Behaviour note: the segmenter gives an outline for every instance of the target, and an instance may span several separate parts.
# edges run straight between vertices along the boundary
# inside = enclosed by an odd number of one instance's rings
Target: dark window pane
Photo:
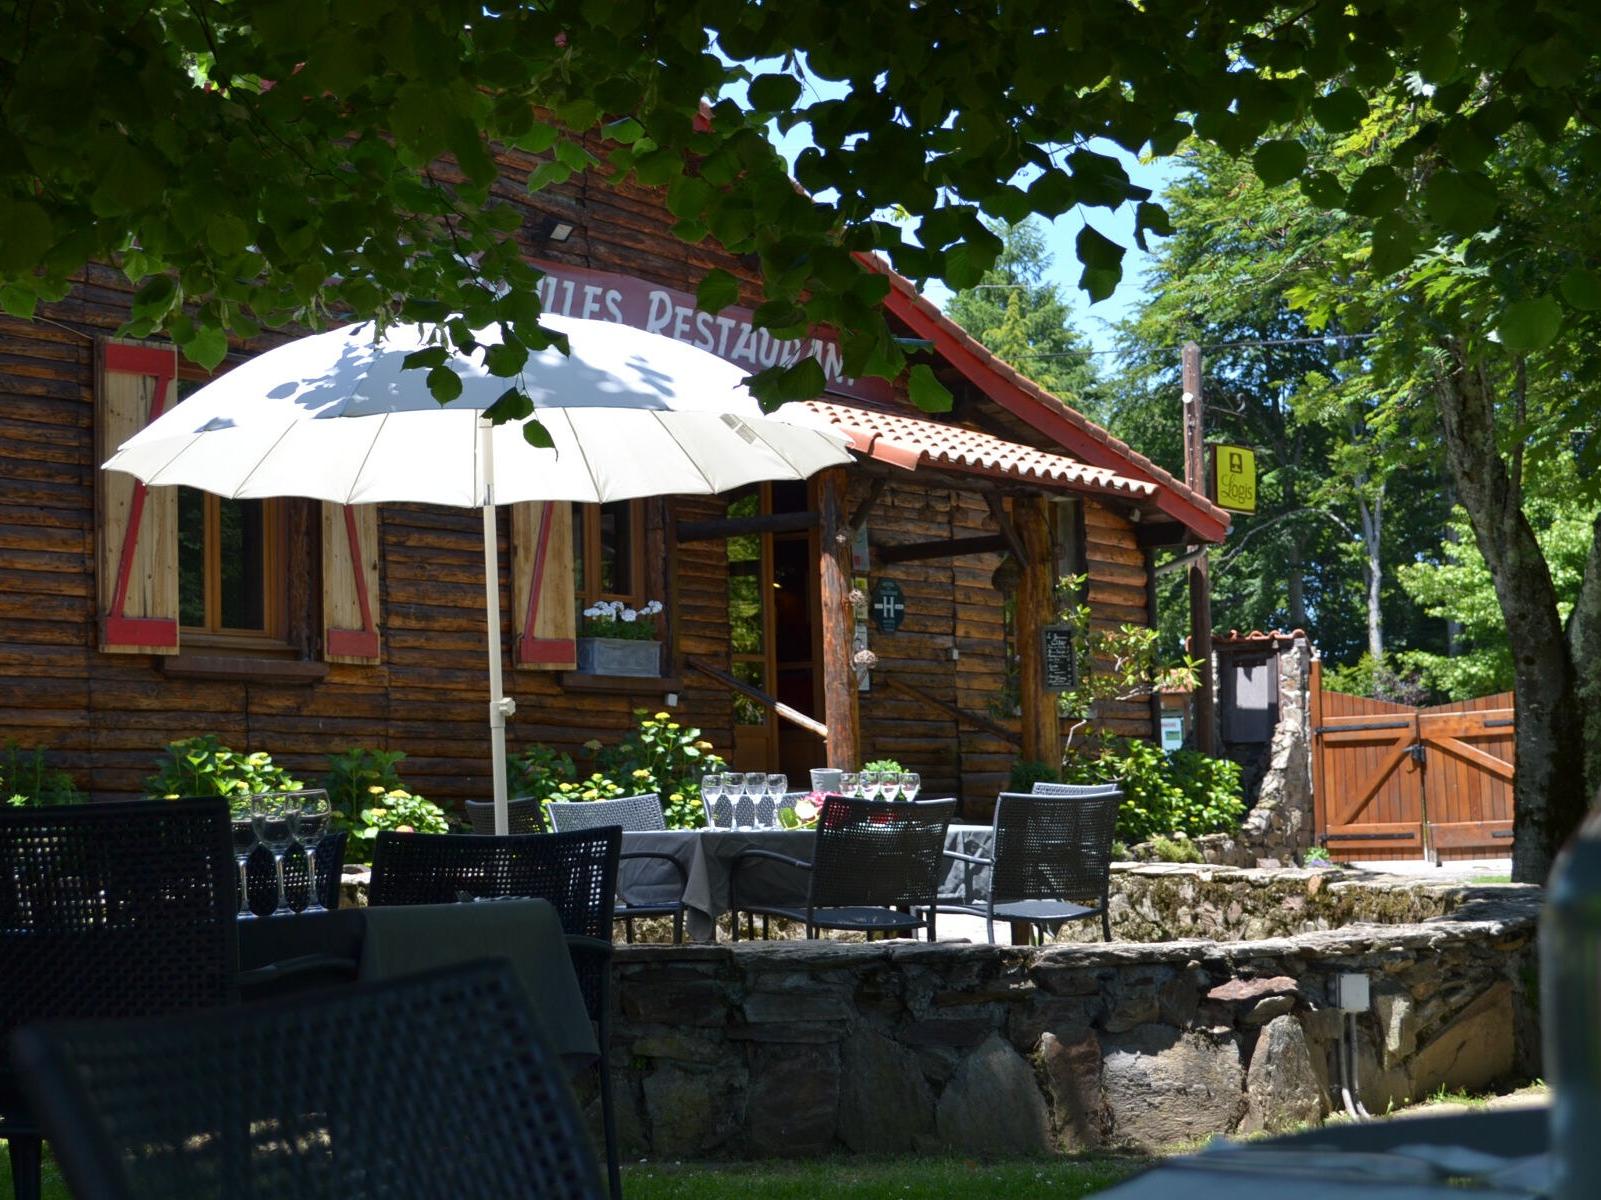
[[[771,484],[771,513],[808,512],[808,484],[804,481],[777,481]]]
[[[781,663],[810,662],[813,652],[810,595],[809,544],[806,538],[775,538],[773,542],[773,602],[775,609],[775,636],[777,660]]]
[[[603,593],[626,596],[635,594],[632,566],[633,528],[631,503],[625,501],[603,505],[600,512],[599,589]]]
[[[265,544],[263,502],[259,500],[239,500],[221,499],[219,503],[219,545],[221,612],[220,628],[237,630],[265,630],[264,590],[265,582]]]
[[[180,486],[178,495],[179,584],[180,626],[202,628],[206,627],[204,519],[206,498],[204,492]]]
[[[572,530],[575,592],[578,597],[585,598],[590,596],[587,580],[585,545],[585,530],[590,517],[590,506],[582,506],[574,505],[572,513]],[[580,603],[580,608],[588,606]]]

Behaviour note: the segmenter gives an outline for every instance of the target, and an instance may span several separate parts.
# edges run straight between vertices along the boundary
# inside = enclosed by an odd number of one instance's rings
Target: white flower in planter
[[[638,614],[633,608],[624,608],[620,614],[621,620],[627,623],[632,623],[637,620]]]

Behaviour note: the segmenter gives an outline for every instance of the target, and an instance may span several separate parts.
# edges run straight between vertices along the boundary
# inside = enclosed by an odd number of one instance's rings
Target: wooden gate
[[[1314,802],[1317,839],[1338,859],[1505,857],[1511,853],[1515,719],[1512,693],[1419,708],[1321,690],[1321,664],[1313,664],[1312,701]]]

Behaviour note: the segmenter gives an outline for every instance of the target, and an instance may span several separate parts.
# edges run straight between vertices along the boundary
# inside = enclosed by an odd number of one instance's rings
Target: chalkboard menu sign
[[[1042,628],[1044,689],[1048,691],[1060,692],[1075,689],[1078,685],[1078,667],[1072,627],[1067,625],[1050,625]]]

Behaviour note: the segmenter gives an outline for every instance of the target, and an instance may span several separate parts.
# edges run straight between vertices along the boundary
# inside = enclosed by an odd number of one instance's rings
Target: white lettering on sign
[[[535,260],[532,264],[545,273],[536,288],[543,309],[551,313],[626,324],[678,340],[750,369],[752,373],[776,366],[791,367],[808,357],[818,360],[831,393],[881,401],[893,397],[893,389],[887,380],[872,378],[856,379],[845,375],[841,350],[836,339],[822,332],[794,339],[775,339],[769,330],[755,328],[751,310],[730,307],[715,315],[698,309],[691,294],[650,284],[636,278]]]

